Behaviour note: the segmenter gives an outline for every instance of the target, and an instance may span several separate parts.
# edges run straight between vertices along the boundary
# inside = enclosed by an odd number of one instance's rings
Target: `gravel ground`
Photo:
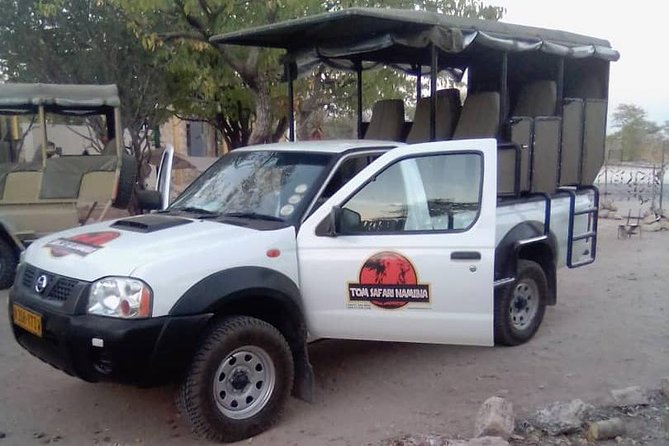
[[[629,240],[616,240],[617,221],[600,221],[599,260],[592,266],[559,273],[558,306],[549,308],[539,334],[528,344],[513,348],[490,348],[345,341],[324,341],[311,346],[310,351],[317,378],[317,396],[313,405],[291,399],[277,427],[245,443],[261,445],[348,445],[373,444],[404,433],[437,433],[452,436],[470,436],[479,404],[493,394],[509,399],[520,417],[549,402],[577,398],[596,403],[604,399],[610,389],[638,385],[654,388],[662,376],[669,376],[669,300],[667,293],[669,266],[669,232],[647,233]],[[12,337],[6,315],[6,292],[0,292],[0,438],[0,446],[50,443],[80,445],[97,444],[208,444],[195,439],[173,406],[173,388],[139,389],[110,384],[88,384],[50,368],[19,348]]]

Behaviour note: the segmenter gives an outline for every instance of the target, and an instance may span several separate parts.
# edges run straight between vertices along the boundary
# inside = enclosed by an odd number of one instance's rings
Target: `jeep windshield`
[[[170,207],[167,211],[193,214],[201,218],[218,218],[232,221],[243,220],[250,222],[268,221],[292,223],[302,212],[315,193],[321,176],[333,156],[326,154],[280,151],[237,151],[223,157],[190,185]]]

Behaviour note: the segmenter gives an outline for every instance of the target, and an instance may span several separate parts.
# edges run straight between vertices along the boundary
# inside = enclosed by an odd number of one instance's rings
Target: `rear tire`
[[[212,327],[200,346],[180,387],[177,398],[179,409],[192,426],[194,432],[200,436],[215,441],[230,442],[242,440],[263,432],[276,422],[292,389],[294,371],[291,350],[283,335],[273,326],[261,320],[245,316],[225,318]]]
[[[0,237],[0,290],[6,289],[12,286],[16,272],[18,261],[16,253],[12,246],[7,241]]]
[[[124,209],[129,206],[135,187],[137,175],[137,162],[133,156],[123,152],[121,159],[121,164],[120,173],[117,185],[117,189],[115,198],[112,204],[115,208]]]
[[[496,293],[495,297],[494,320],[494,332],[495,342],[502,345],[513,346],[527,342],[532,338],[538,329],[543,319],[546,306],[546,299],[548,288],[546,276],[540,265],[534,261],[519,259],[517,267],[517,277],[515,282]]]

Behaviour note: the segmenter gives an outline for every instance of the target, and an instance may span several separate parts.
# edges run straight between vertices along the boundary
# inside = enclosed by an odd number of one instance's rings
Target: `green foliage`
[[[623,161],[644,161],[655,162],[659,160],[662,146],[669,140],[669,122],[665,123],[662,127],[647,119],[646,111],[637,105],[631,104],[619,104],[613,114],[613,127],[619,129],[607,138],[607,145],[612,159],[619,159]]]
[[[147,146],[148,128],[156,126],[169,115],[160,104],[164,104],[165,85],[163,72],[134,34],[128,29],[126,17],[114,4],[104,0],[0,0],[0,10],[4,11],[0,18],[0,72],[6,81],[86,84],[103,84],[114,83],[118,85],[122,106],[123,126],[130,134],[137,159],[141,158]]]
[[[230,46],[218,47],[207,42],[213,35],[354,6],[409,8],[417,8],[449,14],[498,20],[504,9],[485,5],[477,0],[390,0],[386,1],[356,0],[319,1],[315,0],[115,0],[127,14],[137,35],[166,70],[172,106],[178,115],[206,120],[219,129],[229,147],[233,148],[248,144],[275,140],[285,132],[287,121],[286,85],[280,82],[283,72],[282,51]],[[295,83],[298,135],[304,137],[321,128],[326,119],[346,119],[355,105],[355,76],[320,67],[308,76]],[[415,91],[414,81],[393,70],[383,69],[365,73],[365,105],[369,106],[373,100]]]

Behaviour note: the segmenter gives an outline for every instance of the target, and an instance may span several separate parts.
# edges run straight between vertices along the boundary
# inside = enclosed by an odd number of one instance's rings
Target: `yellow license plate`
[[[13,303],[12,311],[13,321],[16,325],[37,336],[42,337],[42,316]]]

